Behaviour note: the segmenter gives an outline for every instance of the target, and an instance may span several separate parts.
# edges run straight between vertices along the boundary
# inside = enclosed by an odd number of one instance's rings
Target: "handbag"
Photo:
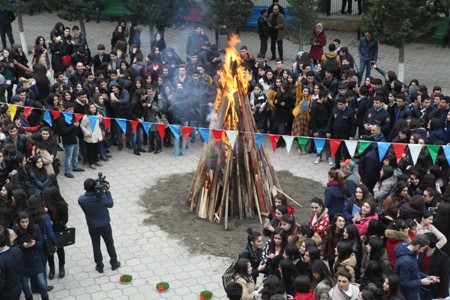
[[[297,105],[297,107],[296,105],[292,111],[292,114],[294,117],[295,118],[300,114],[301,110],[301,109],[300,105]]]
[[[75,244],[75,242],[76,232],[74,227],[69,227],[71,228],[65,228],[63,231],[55,232],[55,235],[58,242],[58,248],[61,248]]]
[[[47,235],[44,235],[44,248],[46,256],[51,256],[56,252],[56,248],[55,246]]]
[[[226,270],[224,273],[222,277],[222,281],[224,288],[224,289],[232,282],[234,282],[233,276],[236,263],[237,262],[233,262]]]

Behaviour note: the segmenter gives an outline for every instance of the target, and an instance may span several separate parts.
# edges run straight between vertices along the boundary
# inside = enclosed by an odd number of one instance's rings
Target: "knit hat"
[[[346,168],[354,170],[352,169],[354,169],[356,165],[351,159],[348,159],[346,160],[340,164],[341,166],[341,168]]]

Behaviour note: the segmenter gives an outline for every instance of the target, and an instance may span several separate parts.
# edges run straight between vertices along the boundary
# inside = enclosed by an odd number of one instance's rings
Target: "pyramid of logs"
[[[277,177],[268,155],[263,146],[259,149],[255,140],[256,127],[247,93],[249,74],[243,65],[236,46],[240,41],[238,37],[232,36],[228,41],[225,58],[224,65],[219,72],[219,82],[210,129],[222,130],[222,138],[218,141],[214,138],[210,138],[208,143],[204,145],[190,189],[187,202],[191,210],[196,210],[200,218],[207,219],[211,222],[224,222],[225,229],[228,229],[228,219],[233,218],[250,218],[259,217],[260,222],[263,222],[261,216],[266,216],[270,211],[272,203],[271,191],[275,187],[281,190]],[[237,131],[237,136],[234,145],[231,145],[225,131]]]

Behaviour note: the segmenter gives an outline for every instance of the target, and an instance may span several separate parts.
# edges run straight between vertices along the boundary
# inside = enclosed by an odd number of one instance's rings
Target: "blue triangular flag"
[[[174,139],[177,141],[179,141],[180,135],[180,126],[178,125],[169,125],[169,127],[171,130],[174,136]]]
[[[447,146],[442,146],[442,147],[444,151],[445,156],[449,164],[450,164],[450,146],[445,145]]]
[[[255,139],[259,150],[260,148],[261,150],[261,148],[263,141],[265,135],[261,133],[255,133]]]
[[[73,113],[65,112],[61,113],[63,114],[65,122],[68,124],[72,124],[73,117]]]
[[[210,130],[207,128],[198,128],[198,130],[201,136],[205,142],[206,143],[208,143],[209,139]]]
[[[383,161],[384,157],[386,154],[391,144],[387,142],[379,142],[377,143],[378,147],[378,151],[379,157],[380,162]]]
[[[116,118],[115,120],[121,129],[123,133],[126,133],[126,125],[127,121],[126,119]]]
[[[321,153],[324,147],[326,140],[327,139],[321,138],[313,138],[315,146],[316,146],[316,153],[319,154]]]
[[[51,115],[49,111],[50,110],[45,110],[44,116],[43,119],[49,126],[52,126],[52,120]]]
[[[95,128],[98,118],[96,115],[88,115],[88,118],[92,134],[94,132]]]
[[[144,129],[145,134],[147,134],[148,136],[149,131],[153,124],[152,122],[143,122],[141,123]]]

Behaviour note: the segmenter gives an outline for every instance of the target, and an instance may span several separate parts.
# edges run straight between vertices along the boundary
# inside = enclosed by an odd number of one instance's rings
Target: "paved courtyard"
[[[88,177],[96,177],[97,173],[91,170],[81,173],[75,173],[75,179],[70,179],[60,176],[60,184],[64,197],[69,203],[69,226],[77,227],[77,241],[75,245],[66,248],[66,278],[49,281],[55,288],[50,294],[50,299],[134,299],[178,299],[191,300],[198,299],[198,293],[205,289],[212,290],[217,299],[225,299],[221,281],[221,275],[231,262],[231,259],[207,255],[190,254],[188,249],[181,242],[170,237],[157,226],[144,225],[144,220],[149,217],[143,210],[140,200],[146,189],[156,183],[157,179],[171,174],[188,172],[195,170],[202,146],[198,142],[189,148],[185,157],[173,158],[167,148],[159,155],[145,153],[139,157],[135,156],[127,149],[121,152],[112,149],[113,159],[100,168],[111,184],[111,191],[116,205],[110,210],[116,247],[122,266],[118,271],[112,271],[105,260],[105,274],[100,274],[95,271],[90,240],[84,216],[77,203],[77,198],[83,191],[83,181]],[[430,86],[440,84],[448,91],[448,50],[436,45],[413,44],[406,47],[406,79],[419,78],[421,82]],[[325,184],[328,166],[325,162],[314,166],[312,155],[298,156],[294,150],[288,155],[284,149],[270,154],[275,170],[287,170],[296,175],[317,180]],[[54,15],[43,13],[31,17],[24,15],[25,30],[28,46],[32,46],[37,35],[42,35],[48,38],[50,31],[59,19]],[[103,43],[109,48],[111,34],[116,24],[105,20],[99,24],[87,23],[88,41],[94,55],[97,43]],[[168,29],[166,33],[166,43],[184,57],[185,42],[189,29],[178,30]],[[397,50],[381,44],[379,66],[396,69]],[[327,29],[329,42],[339,36],[354,54],[357,45],[354,32],[337,32]],[[254,54],[259,48],[257,36],[253,33],[243,32],[242,39]],[[159,295],[154,289],[155,284],[161,280],[168,281],[171,285],[171,291]],[[288,60],[293,59],[299,47],[285,41],[285,52]],[[131,285],[121,285],[118,281],[120,274],[131,273],[135,279]],[[146,27],[141,35],[144,54],[149,52],[149,33]],[[19,41],[16,22],[14,26],[16,40]],[[211,31],[205,30],[211,40],[213,36]],[[62,21],[67,25],[71,26],[77,23]],[[265,149],[271,149],[267,140]],[[242,241],[242,247],[245,247],[246,241]],[[102,246],[103,252],[106,256],[106,249]]]

